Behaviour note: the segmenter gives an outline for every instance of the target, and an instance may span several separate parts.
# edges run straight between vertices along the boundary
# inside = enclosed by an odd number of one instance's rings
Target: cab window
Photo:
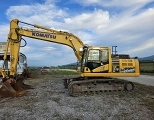
[[[93,61],[97,60],[98,61],[100,57],[99,56],[99,50],[89,50],[88,60]]]

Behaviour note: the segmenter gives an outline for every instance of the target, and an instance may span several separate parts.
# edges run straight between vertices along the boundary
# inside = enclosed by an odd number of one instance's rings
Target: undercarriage
[[[125,91],[129,91],[129,92],[134,90],[134,84],[131,82],[126,81],[117,79],[115,78],[104,78],[106,77],[100,78],[92,78],[76,77],[78,78],[74,78],[64,79],[64,84],[65,88],[67,88],[69,92],[70,95],[73,96],[87,95],[92,94],[98,94],[106,92],[110,92]]]

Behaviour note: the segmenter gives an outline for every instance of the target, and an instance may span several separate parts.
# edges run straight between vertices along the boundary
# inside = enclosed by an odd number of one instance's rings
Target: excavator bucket
[[[0,96],[3,97],[18,97],[22,96],[26,94],[26,89],[32,88],[32,87],[23,83],[23,80],[20,79],[16,80],[11,78],[5,81],[6,82],[1,82],[0,85]]]

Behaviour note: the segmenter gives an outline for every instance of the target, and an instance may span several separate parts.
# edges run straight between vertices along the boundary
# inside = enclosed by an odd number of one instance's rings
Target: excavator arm
[[[17,19],[15,19],[10,22],[10,31],[8,37],[7,43],[6,50],[4,57],[4,61],[5,60],[7,55],[8,49],[9,46],[10,48],[10,60],[11,64],[10,69],[10,75],[13,76],[15,75],[17,66],[19,53],[21,41],[23,36],[36,39],[45,41],[50,42],[52,42],[60,44],[66,45],[72,48],[79,62],[80,60],[81,62],[82,54],[82,50],[84,46],[83,42],[77,37],[71,33],[61,31],[57,31],[52,29],[46,28],[35,24],[33,25],[28,23],[22,22]],[[23,24],[34,27],[32,29],[30,28],[23,28],[19,26],[20,23]],[[2,70],[2,74],[4,78],[6,76],[4,70]]]
[[[34,25],[20,21],[17,19],[13,19],[10,23],[10,32],[9,32],[7,41],[6,48],[4,56],[4,62],[6,59],[8,54],[10,54],[10,68],[9,72],[4,68],[0,70],[1,73],[3,77],[2,82],[0,83],[2,87],[0,89],[0,94],[2,95],[11,94],[7,96],[21,96],[26,93],[25,92],[24,89],[28,88],[26,87],[30,88],[30,86],[24,84],[21,77],[17,77],[16,75],[17,71],[17,66],[19,57],[21,42],[23,36],[26,37],[32,38],[45,41],[50,42],[61,44],[68,46],[72,48],[79,62],[81,61],[82,57],[82,50],[84,46],[83,42],[77,37],[71,33],[66,32],[62,31],[52,30],[54,29],[47,28],[34,24]],[[20,24],[28,26],[29,27],[24,28],[20,26]],[[10,91],[9,92],[3,93],[5,91]],[[8,50],[10,47],[10,51]],[[25,43],[26,45],[26,40]]]

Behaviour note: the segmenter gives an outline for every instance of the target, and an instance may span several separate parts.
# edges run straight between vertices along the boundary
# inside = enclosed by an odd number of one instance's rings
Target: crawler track
[[[95,79],[97,78],[87,79],[86,77],[86,79],[82,77],[77,77],[79,78],[64,79],[64,84],[65,88],[68,88],[69,94],[72,96],[78,96],[86,94],[86,95],[93,94],[97,94],[107,92],[125,91],[132,91],[134,88],[134,84],[131,82],[122,81],[117,79],[107,78],[101,78],[101,79],[99,78]]]

